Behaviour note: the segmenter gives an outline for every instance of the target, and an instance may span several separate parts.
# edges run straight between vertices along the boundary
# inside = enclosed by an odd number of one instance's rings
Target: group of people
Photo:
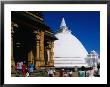
[[[62,77],[72,77],[72,72],[71,69],[68,73],[66,70],[62,69],[59,71],[59,76]],[[57,77],[56,72],[56,70],[55,69],[51,69],[51,67],[48,71],[48,76],[50,77],[54,77],[56,75]]]
[[[68,70],[62,69],[60,71],[60,77],[72,77],[72,70],[66,71]]]
[[[49,77],[57,77],[57,73],[56,75],[57,71],[59,73],[58,77],[73,77],[74,72],[77,72],[78,72],[78,77],[99,77],[100,75],[100,68],[94,67],[90,68],[92,69],[87,70],[84,68],[83,68],[80,70],[75,69],[73,73],[73,71],[72,70],[68,70],[64,69],[57,70],[50,68],[47,70],[45,71],[47,72]],[[18,61],[16,64],[16,76],[18,77],[22,76],[25,77],[29,77],[33,71],[34,69],[34,65],[35,64],[31,63],[27,66],[25,61]]]
[[[56,76],[61,77],[99,77],[100,75],[100,68],[99,70],[95,67],[90,68],[92,69],[86,70],[78,70],[73,72],[72,70],[61,69],[59,70],[51,69],[51,67],[48,71],[48,76],[51,77],[55,77],[53,76],[58,77]],[[60,73],[58,74],[60,75],[56,75],[56,72]],[[77,72],[77,73],[76,74],[76,72]]]
[[[21,76],[25,77],[29,77],[29,75],[33,72],[34,68],[34,64],[30,63],[32,64],[29,64],[29,66],[26,66],[25,60],[24,62],[22,61],[18,61],[16,64],[16,75],[17,77]]]
[[[92,67],[91,69],[86,71],[86,77],[99,77],[100,75],[100,69],[95,68],[97,67]]]

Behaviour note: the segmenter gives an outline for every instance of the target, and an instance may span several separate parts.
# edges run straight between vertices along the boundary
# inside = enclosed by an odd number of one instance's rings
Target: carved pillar
[[[46,66],[49,66],[50,57],[50,53],[48,48],[46,46],[45,51],[45,62]]]
[[[42,30],[40,33],[40,66],[44,66],[44,62],[45,64],[44,59],[44,32]]]
[[[30,52],[28,54],[28,64],[34,63],[33,62],[33,53],[31,49]]]
[[[53,57],[53,42],[49,41],[50,42],[46,42],[48,43],[48,47],[46,51],[47,51],[48,56],[48,60],[47,63],[48,61],[48,66],[54,66]]]
[[[39,68],[40,66],[40,45],[39,47],[40,42],[38,40],[36,43],[36,64]]]
[[[39,31],[34,31],[35,35],[36,43],[36,61],[35,59],[36,63],[36,66],[35,66],[37,70],[40,66],[40,36]]]
[[[11,65],[15,66],[15,63],[13,53],[13,36],[14,32],[18,27],[19,26],[15,23],[11,21]]]
[[[47,49],[48,61],[49,63],[50,59],[50,49]]]
[[[16,66],[15,65],[13,54],[13,33],[11,33],[11,65],[12,65]]]
[[[54,58],[53,60],[54,51],[53,53],[54,42],[50,42],[50,47],[51,45],[50,52],[50,60],[49,64],[50,66],[54,66]]]

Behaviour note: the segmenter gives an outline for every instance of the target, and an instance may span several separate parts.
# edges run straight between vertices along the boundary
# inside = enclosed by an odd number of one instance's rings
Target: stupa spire
[[[62,21],[60,27],[67,27],[65,21],[64,17],[63,16]]]
[[[59,28],[58,34],[59,32],[63,33],[70,33],[72,31],[68,30],[68,28],[66,24],[64,17],[63,16],[60,26],[60,30]]]

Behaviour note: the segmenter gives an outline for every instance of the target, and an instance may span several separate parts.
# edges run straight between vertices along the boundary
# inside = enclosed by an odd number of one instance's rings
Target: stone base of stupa
[[[68,68],[81,67],[83,66],[86,67],[88,66],[87,63],[86,64],[83,58],[54,58],[55,62],[54,61],[54,66],[57,68]]]

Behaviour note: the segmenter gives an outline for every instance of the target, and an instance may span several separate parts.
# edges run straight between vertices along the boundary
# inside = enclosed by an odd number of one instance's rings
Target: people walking
[[[64,73],[64,69],[61,69],[60,72],[60,77],[63,77]]]
[[[48,75],[49,77],[53,77],[54,75],[54,73],[52,69],[49,69],[48,71]]]
[[[26,75],[26,77],[29,77],[29,72],[27,70]]]
[[[21,76],[22,74],[22,68],[23,62],[22,61],[18,61],[16,64],[16,73],[17,77]]]
[[[21,60],[19,63],[19,70],[21,76],[22,74],[22,68],[23,62]]]
[[[69,73],[69,77],[72,77],[72,69]]]
[[[63,74],[63,77],[68,77],[68,74],[66,70]]]
[[[19,66],[19,61],[17,62],[15,68],[16,66],[16,77],[19,77],[20,73]]]
[[[34,68],[34,64],[32,63],[30,64],[29,65],[29,73],[31,74],[33,72]]]
[[[26,75],[26,67],[25,62],[22,66],[22,74],[24,78]]]

